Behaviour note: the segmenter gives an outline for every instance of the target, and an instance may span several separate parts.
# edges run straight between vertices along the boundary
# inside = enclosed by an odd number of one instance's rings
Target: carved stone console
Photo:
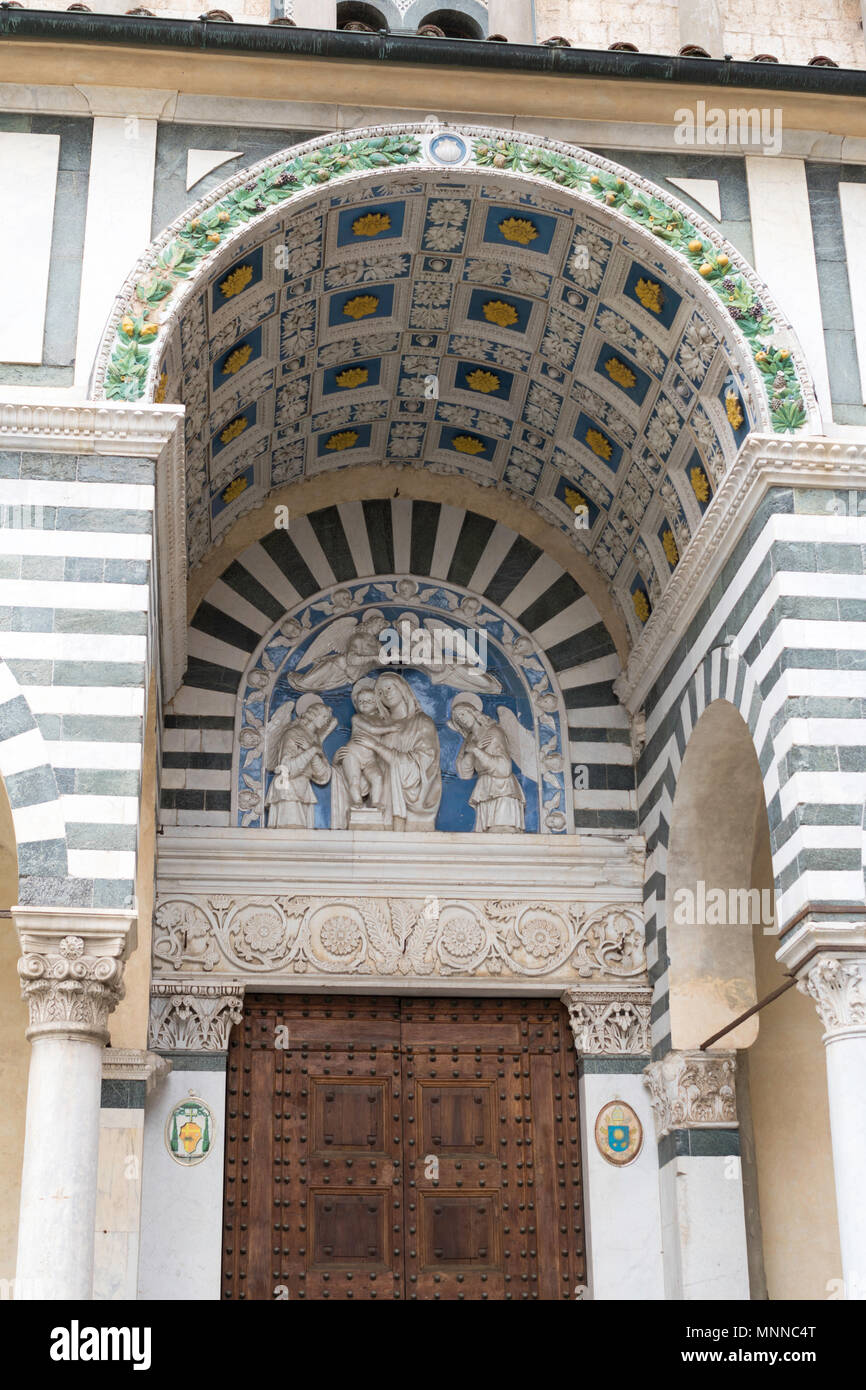
[[[736,1128],[737,1123],[735,1073],[736,1069],[735,1054],[731,1052],[684,1051],[671,1053],[663,1059],[652,1063],[645,1069],[644,1077],[650,1091],[658,1139],[662,1138],[673,1130],[690,1129]]]

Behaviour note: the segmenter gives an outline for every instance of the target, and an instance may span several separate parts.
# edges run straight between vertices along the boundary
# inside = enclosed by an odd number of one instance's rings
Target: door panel
[[[223,1297],[233,1299],[296,1299],[569,1299],[584,1276],[576,1070],[567,1018],[559,1002],[543,1000],[410,999],[258,995],[247,997],[243,1022],[232,1032],[228,1072]]]

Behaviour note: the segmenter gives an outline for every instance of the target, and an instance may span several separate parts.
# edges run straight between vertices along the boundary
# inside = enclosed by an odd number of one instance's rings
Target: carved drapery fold
[[[735,1054],[731,1052],[712,1053],[687,1051],[670,1053],[663,1059],[651,1063],[644,1071],[645,1081],[650,1091],[658,1139],[662,1138],[673,1129],[732,1128],[737,1126],[735,1073],[736,1069]]]

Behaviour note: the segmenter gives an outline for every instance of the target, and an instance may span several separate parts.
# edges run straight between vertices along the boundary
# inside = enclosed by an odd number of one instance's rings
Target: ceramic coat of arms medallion
[[[208,1156],[214,1142],[215,1124],[212,1111],[204,1101],[190,1093],[189,1097],[174,1106],[168,1116],[165,1129],[165,1140],[168,1151],[177,1162],[185,1166],[192,1166],[201,1162]]]
[[[641,1150],[643,1139],[642,1126],[633,1108],[622,1101],[612,1101],[602,1107],[596,1119],[595,1136],[597,1146],[604,1159],[616,1166],[625,1166],[634,1160]]]

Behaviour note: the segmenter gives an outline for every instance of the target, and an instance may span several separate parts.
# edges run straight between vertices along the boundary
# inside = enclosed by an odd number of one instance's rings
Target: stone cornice
[[[866,959],[866,918],[860,913],[846,917],[844,908],[840,908],[836,914],[808,914],[782,937],[776,958],[789,974],[798,974],[818,952],[834,954],[850,953],[862,955]]]
[[[426,897],[432,893],[476,898],[545,895],[552,900],[623,901],[642,903],[645,844],[643,837],[624,833],[520,837],[519,854],[514,836],[296,830],[166,827],[160,838],[159,893],[320,894],[345,891],[349,882],[354,894]]]
[[[103,1053],[102,1074],[104,1080],[117,1081],[144,1081],[148,1094],[171,1069],[172,1062],[156,1053],[137,1049],[107,1047]]]
[[[107,403],[37,404],[0,400],[0,448],[120,456],[157,459],[155,518],[157,549],[160,648],[164,697],[170,700],[181,683],[186,666],[187,619],[186,608],[187,554],[185,524],[186,510],[183,425],[183,406],[137,406]]]
[[[5,449],[38,449],[56,452],[83,452],[157,458],[183,421],[184,407],[176,405],[131,405],[107,402],[37,403],[0,399],[0,439]]]
[[[789,436],[752,434],[747,439],[720,487],[632,651],[626,670],[613,686],[619,698],[632,714],[638,711],[742,535],[764,493],[773,486],[866,488],[866,434],[861,442],[813,437],[793,439]]]

